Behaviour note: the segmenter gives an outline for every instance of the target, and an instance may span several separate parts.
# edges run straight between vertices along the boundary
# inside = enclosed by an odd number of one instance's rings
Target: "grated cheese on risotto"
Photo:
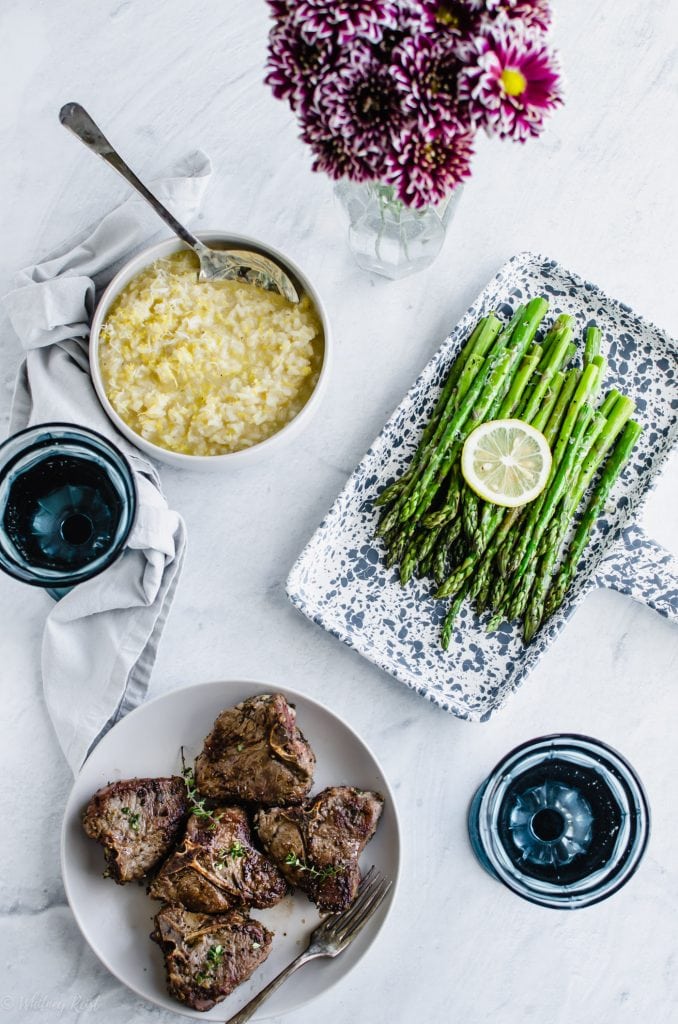
[[[197,283],[198,261],[192,252],[180,252],[154,262],[131,280],[112,305],[100,330],[99,359],[105,390],[114,409],[137,434],[163,448],[192,455],[216,455],[245,449],[270,437],[292,420],[306,404],[317,382],[323,355],[323,338],[320,320],[308,295],[296,306],[277,294],[240,282]]]

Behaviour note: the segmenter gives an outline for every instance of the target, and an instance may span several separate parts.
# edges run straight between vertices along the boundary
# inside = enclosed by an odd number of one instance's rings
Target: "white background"
[[[558,3],[555,37],[568,78],[568,100],[540,141],[526,146],[483,143],[442,255],[428,272],[396,284],[357,270],[344,243],[345,225],[327,180],[311,174],[291,116],[261,85],[268,17],[261,0],[0,0],[0,292],[8,290],[13,274],[95,219],[124,193],[124,186],[58,125],[57,111],[65,100],[82,101],[143,176],[153,177],[184,152],[200,147],[211,155],[216,171],[201,224],[260,235],[308,268],[328,305],[336,336],[337,357],[328,395],[312,429],[271,463],[237,476],[206,478],[164,470],[165,491],[187,520],[191,542],[186,566],[154,675],[153,694],[201,680],[245,676],[302,689],[345,716],[372,746],[396,788],[405,839],[405,862],[399,898],[379,941],[349,979],[294,1018],[298,1024],[326,1021],[593,1024],[667,1024],[677,1018],[676,714],[678,710],[678,629],[629,600],[610,593],[593,593],[508,707],[486,725],[465,724],[433,708],[296,614],[284,597],[283,582],[295,557],[386,418],[439,343],[499,265],[519,250],[532,249],[554,257],[676,335],[676,6],[669,0]],[[38,648],[48,597],[5,578],[0,580],[3,722],[0,1022],[104,1021],[115,1024],[168,1020],[168,1016],[141,1002],[108,975],[82,941],[65,902],[59,871],[57,838],[70,781],[42,704]],[[468,848],[464,818],[470,795],[501,755],[519,741],[561,729],[586,732],[622,749],[646,783],[654,814],[652,842],[638,875],[607,903],[572,914],[549,911],[522,902],[483,873]],[[678,473],[673,462],[650,500],[644,523],[660,543],[678,551]],[[6,422],[19,351],[4,319],[0,323],[1,418]]]

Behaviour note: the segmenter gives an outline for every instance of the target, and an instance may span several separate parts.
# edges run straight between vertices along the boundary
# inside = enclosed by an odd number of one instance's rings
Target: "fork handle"
[[[315,958],[319,954],[313,954],[306,950],[287,966],[237,1013],[226,1021],[225,1024],[245,1024],[252,1016],[263,1002],[282,985],[282,983],[304,964]]]
[[[79,138],[84,145],[114,168],[149,204],[174,233],[199,254],[204,247],[202,243],[176,219],[136,175],[112,146],[86,110],[79,103],[69,102],[62,107],[59,114],[59,121]]]

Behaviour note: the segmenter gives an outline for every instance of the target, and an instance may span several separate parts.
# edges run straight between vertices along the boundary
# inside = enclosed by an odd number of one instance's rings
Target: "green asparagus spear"
[[[462,526],[460,516],[445,526],[437,542],[431,567],[434,579],[438,582],[442,582],[445,577],[445,572],[448,560],[455,544],[460,536]]]
[[[465,419],[473,402],[466,397],[470,386],[474,387],[474,396],[482,388],[483,380],[476,383],[479,364],[482,373],[492,354],[505,348],[510,338],[510,332],[518,314],[505,329],[500,331],[501,323],[494,315],[490,313],[476,339],[471,353],[461,373],[456,387],[452,388],[432,433],[428,433],[426,443],[420,443],[413,459],[413,463],[403,478],[391,485],[390,499],[395,498],[394,504],[384,516],[376,532],[376,536],[383,535],[393,529],[399,520],[408,518],[401,515],[403,507],[407,502],[408,496],[417,486],[420,472],[424,472],[429,461],[436,453],[442,437],[447,436],[446,431],[451,419],[454,424],[459,417],[460,404],[467,410],[461,418]],[[483,354],[489,350],[489,355],[483,360]]]
[[[587,328],[585,336],[584,367],[590,364],[595,357],[599,355],[600,351],[602,335],[598,327],[593,324]]]
[[[500,335],[473,382],[459,409],[452,418],[447,427],[416,486],[405,503],[401,517],[404,522],[416,513],[418,519],[426,512],[436,491],[435,477],[438,470],[446,474],[458,455],[459,446],[475,424],[480,423],[504,384],[504,374],[517,365],[531,342],[548,305],[545,299],[540,297],[530,301],[521,322],[515,326],[513,339],[505,338],[506,331]],[[503,352],[509,340],[512,340],[510,353]],[[476,404],[482,393],[482,401]]]
[[[551,616],[560,605],[574,577],[577,567],[594,525],[603,510],[611,489],[629,458],[642,432],[642,427],[635,421],[631,420],[627,424],[603,470],[602,474],[577,529],[558,574],[548,594],[545,607],[545,616]]]
[[[543,398],[542,404],[532,421],[532,425],[538,430],[543,432],[555,408],[567,377],[563,371],[558,371],[554,375]],[[481,552],[486,548],[489,539],[491,523],[496,512],[497,507],[489,503],[484,503],[478,527],[473,539],[474,546]],[[570,371],[568,391],[572,394],[578,380],[577,371]],[[526,417],[523,410],[520,411],[520,418],[530,422]],[[519,508],[518,513],[522,513],[523,509]],[[557,421],[559,422],[560,414],[558,414]]]
[[[428,528],[431,529],[439,525],[444,525],[455,517],[458,510],[460,499],[462,482],[460,478],[459,470],[457,466],[453,466],[448,476],[448,485],[446,495],[442,505],[439,510],[429,513],[423,520],[423,525]]]
[[[383,490],[374,503],[379,506],[387,504],[400,495],[408,481],[412,479],[414,472],[429,444],[440,427],[441,419],[465,393],[484,355],[492,344],[501,329],[501,321],[491,312],[487,317],[481,318],[454,363],[435,406],[432,414],[406,473]],[[464,383],[459,382],[463,375]]]
[[[468,486],[464,486],[461,497],[461,507],[462,523],[464,532],[469,541],[472,541],[473,537],[478,526],[479,510],[479,501],[477,497]]]
[[[400,580],[402,587],[407,584],[416,570],[418,563],[426,558],[430,552],[442,527],[439,527],[432,531],[423,531],[416,532],[401,561],[400,570]]]
[[[565,373],[559,370],[553,377],[544,398],[542,405],[532,421],[532,425],[541,432],[543,432],[555,407],[557,401],[565,381]]]
[[[539,363],[542,351],[541,347],[535,344],[524,357],[512,381],[511,386],[498,411],[496,418],[500,419],[513,418],[518,410],[526,387]]]
[[[488,628],[496,628],[497,620],[501,621],[504,617],[515,618],[522,614],[529,598],[529,594],[536,571],[536,555],[545,532],[572,476],[577,459],[581,457],[581,449],[587,444],[591,446],[607,422],[600,414],[594,414],[592,406],[584,403],[578,412],[567,449],[550,484],[545,492],[545,497],[534,510],[526,525],[529,529],[529,541],[519,546],[522,551],[521,561],[513,572],[508,597],[501,606]],[[592,417],[595,421],[588,430]]]
[[[539,520],[542,508],[547,501],[551,485],[557,475],[571,445],[571,438],[575,424],[578,420],[579,410],[585,406],[589,409],[589,419],[592,412],[587,403],[599,381],[599,367],[591,363],[584,371],[565,415],[553,453],[552,467],[549,481],[542,495],[533,502],[526,520],[521,522],[515,538],[509,538],[505,546],[507,554],[502,556],[501,562],[507,575],[515,573],[530,542],[533,528]]]
[[[563,329],[569,329],[571,337],[575,322],[572,316],[565,314],[561,314],[555,320],[545,338],[543,344],[543,357],[538,367],[539,372],[543,371],[549,359],[551,347],[560,334]]]
[[[482,422],[505,418],[504,409],[510,392],[514,392],[514,400],[517,404],[520,395],[527,382],[526,378],[518,388],[514,386],[526,363],[533,368],[539,360],[542,351],[541,346],[533,344],[527,356],[522,361],[512,384],[511,379],[511,367],[516,365],[515,357],[509,359],[509,354],[505,356],[507,372],[500,368],[504,381],[501,391],[496,396],[492,405],[489,410],[482,418]],[[461,488],[461,514],[464,531],[470,542],[474,543],[475,534],[478,530],[481,511],[485,503],[467,486],[462,483]],[[542,391],[546,390],[548,379]]]
[[[543,432],[549,447],[553,448],[556,439],[573,396],[580,382],[581,375],[579,370],[574,368],[565,373],[564,382],[558,394],[557,400],[549,416],[543,417],[541,413],[535,418],[534,425]],[[515,546],[518,542],[519,530],[516,530],[508,536],[496,555],[499,574],[491,585],[491,607],[498,607],[506,590],[510,573],[509,563]],[[524,519],[530,515],[530,506],[520,510]]]
[[[556,403],[542,431],[550,447],[553,448],[560,431],[567,410],[581,379],[581,372],[575,367],[566,372],[563,386],[560,392]]]
[[[542,405],[535,416],[532,422],[536,429],[542,431],[555,405],[566,376],[559,370],[553,377],[544,395]],[[480,513],[478,525],[473,537],[473,546],[481,553],[487,545],[489,538],[490,525],[498,507],[490,503],[484,502]],[[509,418],[515,415],[516,407],[504,410],[509,416],[498,415],[498,418]],[[522,408],[519,418],[526,419]],[[516,400],[520,406],[520,395],[516,395]],[[523,363],[530,359],[529,354]],[[531,352],[539,346],[534,345]]]
[[[451,640],[454,623],[465,598],[466,594],[463,589],[454,599],[445,617],[441,631],[441,645],[444,650],[448,650]]]
[[[493,315],[491,321],[489,318],[483,330],[480,334],[458,379],[457,396],[460,401],[466,395],[491,348],[502,330],[501,322]],[[433,431],[431,437],[435,436]]]
[[[624,396],[620,396],[607,416],[605,428],[590,449],[582,464],[576,483],[563,500],[560,514],[554,519],[543,542],[544,548],[526,612],[524,634],[525,642],[529,642],[543,620],[546,599],[555,565],[572,519],[593,477],[602,464],[607,454],[628,422],[635,408],[635,402]]]
[[[513,330],[510,324],[497,337],[490,351],[484,357],[461,401],[448,418],[442,418],[443,429],[439,429],[434,433],[420,462],[422,471],[408,488],[399,518],[404,522],[414,514],[424,489],[428,487],[434,479],[444,456],[471,414],[475,411],[475,404],[489,379],[496,371],[511,337],[509,330]],[[460,382],[460,391],[465,384],[466,377],[463,373]]]
[[[544,396],[552,379],[561,366],[570,343],[571,332],[569,328],[564,328],[553,342],[549,352],[549,358],[531,395],[525,407],[521,412],[521,418],[531,423],[542,404]]]

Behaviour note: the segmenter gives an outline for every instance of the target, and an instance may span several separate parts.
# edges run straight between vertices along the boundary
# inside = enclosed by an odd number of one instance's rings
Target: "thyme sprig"
[[[210,831],[215,829],[221,816],[220,814],[214,814],[204,806],[206,802],[205,798],[200,798],[197,787],[193,768],[186,766],[183,746],[181,750],[182,772],[187,792],[190,813],[202,821],[209,821],[211,824],[207,827]]]
[[[308,872],[314,878],[321,880],[338,875],[344,871],[343,866],[336,866],[330,865],[320,870],[299,857],[291,850],[285,858],[285,864],[292,866],[302,872]]]
[[[225,952],[223,945],[219,944],[210,947],[206,956],[205,965],[205,969],[195,975],[195,979],[198,984],[203,985],[213,977],[217,968],[222,962]]]
[[[230,857],[235,859],[243,857],[247,853],[245,849],[239,841],[235,841],[228,850],[225,848],[219,851],[218,858],[214,863],[217,869],[222,870],[226,867],[227,859]]]
[[[127,817],[128,823],[131,830],[137,833],[140,831],[140,812],[132,812],[129,807],[121,807],[121,813]]]

